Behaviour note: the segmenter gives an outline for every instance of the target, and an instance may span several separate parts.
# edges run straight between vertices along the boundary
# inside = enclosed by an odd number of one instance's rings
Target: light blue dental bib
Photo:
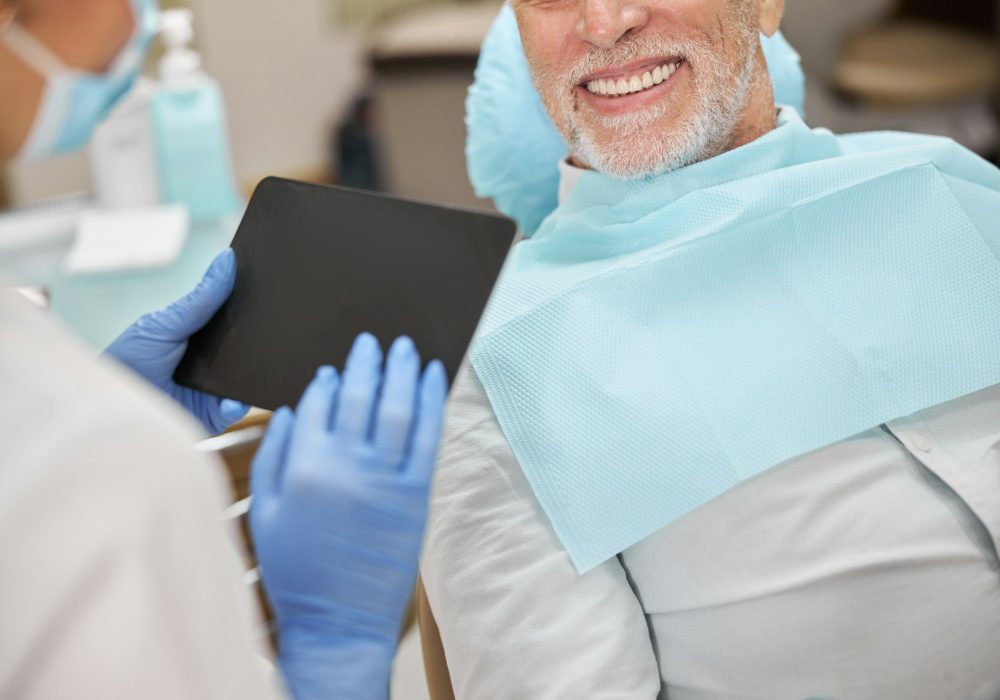
[[[1000,171],[952,142],[936,138],[888,133],[841,137],[806,127],[794,111],[785,109],[776,130],[747,146],[667,175],[632,183],[586,173],[567,201],[545,220],[535,237],[516,246],[470,356],[508,440],[546,514],[578,570],[584,572],[743,481],[785,461],[887,422],[1000,382]]]

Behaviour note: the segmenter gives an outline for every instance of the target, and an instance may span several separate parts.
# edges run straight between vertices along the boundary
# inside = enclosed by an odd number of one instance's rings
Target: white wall
[[[189,5],[195,9],[198,44],[203,53],[207,70],[220,81],[227,100],[235,165],[241,181],[250,181],[272,173],[300,173],[318,170],[326,161],[330,126],[338,119],[364,81],[359,37],[335,29],[330,0],[190,0]],[[10,175],[15,202],[22,203],[89,188],[86,160],[79,154],[48,162],[14,167]]]
[[[331,0],[192,0],[201,34],[207,67],[224,87],[228,102],[237,171],[244,177],[259,177],[271,172],[315,168],[325,163],[329,128],[351,102],[364,81],[358,37],[334,29]]]

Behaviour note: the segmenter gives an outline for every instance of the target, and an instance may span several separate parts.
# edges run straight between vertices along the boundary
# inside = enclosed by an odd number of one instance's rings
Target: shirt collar
[[[627,198],[655,190],[657,204],[662,207],[690,192],[773,171],[777,169],[837,155],[836,136],[824,129],[811,130],[792,107],[780,107],[776,128],[752,142],[714,157],[674,171],[655,176],[634,180],[616,179],[593,171],[577,168],[566,162],[561,163],[560,207],[570,211],[577,211],[597,205],[613,205]]]
[[[559,181],[558,202],[561,204],[567,200],[574,190],[582,177],[587,171],[574,165],[566,158],[559,160]]]

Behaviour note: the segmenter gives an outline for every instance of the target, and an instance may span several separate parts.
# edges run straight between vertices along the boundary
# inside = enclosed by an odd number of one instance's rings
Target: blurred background
[[[380,190],[447,203],[489,207],[475,198],[465,176],[463,105],[482,40],[502,2],[494,0],[162,0],[163,7],[191,9],[194,21],[194,42],[206,73],[218,82],[224,99],[236,189],[246,198],[263,176],[273,175]],[[1000,0],[788,0],[783,32],[800,53],[807,76],[806,121],[840,132],[880,129],[901,129],[949,136],[994,162],[1000,157]],[[20,164],[0,172],[0,275],[31,289],[83,340],[100,349],[142,313],[161,306],[191,288],[215,253],[230,242],[240,214],[206,222],[193,221],[173,251],[94,266],[93,259],[121,251],[121,240],[87,243],[82,254],[77,234],[94,203],[91,155],[86,152],[43,163]],[[418,639],[412,631],[402,642],[392,693],[395,700],[422,700],[427,694]],[[135,241],[154,239],[133,217],[122,223],[136,230]],[[70,265],[74,251],[92,266]],[[161,45],[150,59],[151,72],[164,49]]]
[[[462,105],[481,40],[501,3],[493,0],[166,0],[164,7],[184,5],[193,9],[197,45],[208,73],[219,81],[225,96],[236,176],[247,192],[264,176],[274,174],[316,181],[334,181],[448,202],[477,204],[464,176]],[[1000,69],[1000,0],[788,0],[784,32],[801,54],[807,77],[807,116],[809,123],[842,132],[875,129],[901,129],[948,135],[994,161],[998,153],[997,88]],[[20,206],[72,192],[86,192],[90,185],[86,154],[46,163],[12,168],[4,176],[0,191],[1,206]]]

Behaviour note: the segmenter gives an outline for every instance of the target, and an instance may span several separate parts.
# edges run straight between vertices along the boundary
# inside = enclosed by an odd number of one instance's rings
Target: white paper
[[[92,273],[168,266],[178,258],[183,249],[189,230],[189,218],[187,210],[182,205],[141,209],[103,210],[90,210],[81,215],[76,239],[67,259],[67,271],[74,273]]]

